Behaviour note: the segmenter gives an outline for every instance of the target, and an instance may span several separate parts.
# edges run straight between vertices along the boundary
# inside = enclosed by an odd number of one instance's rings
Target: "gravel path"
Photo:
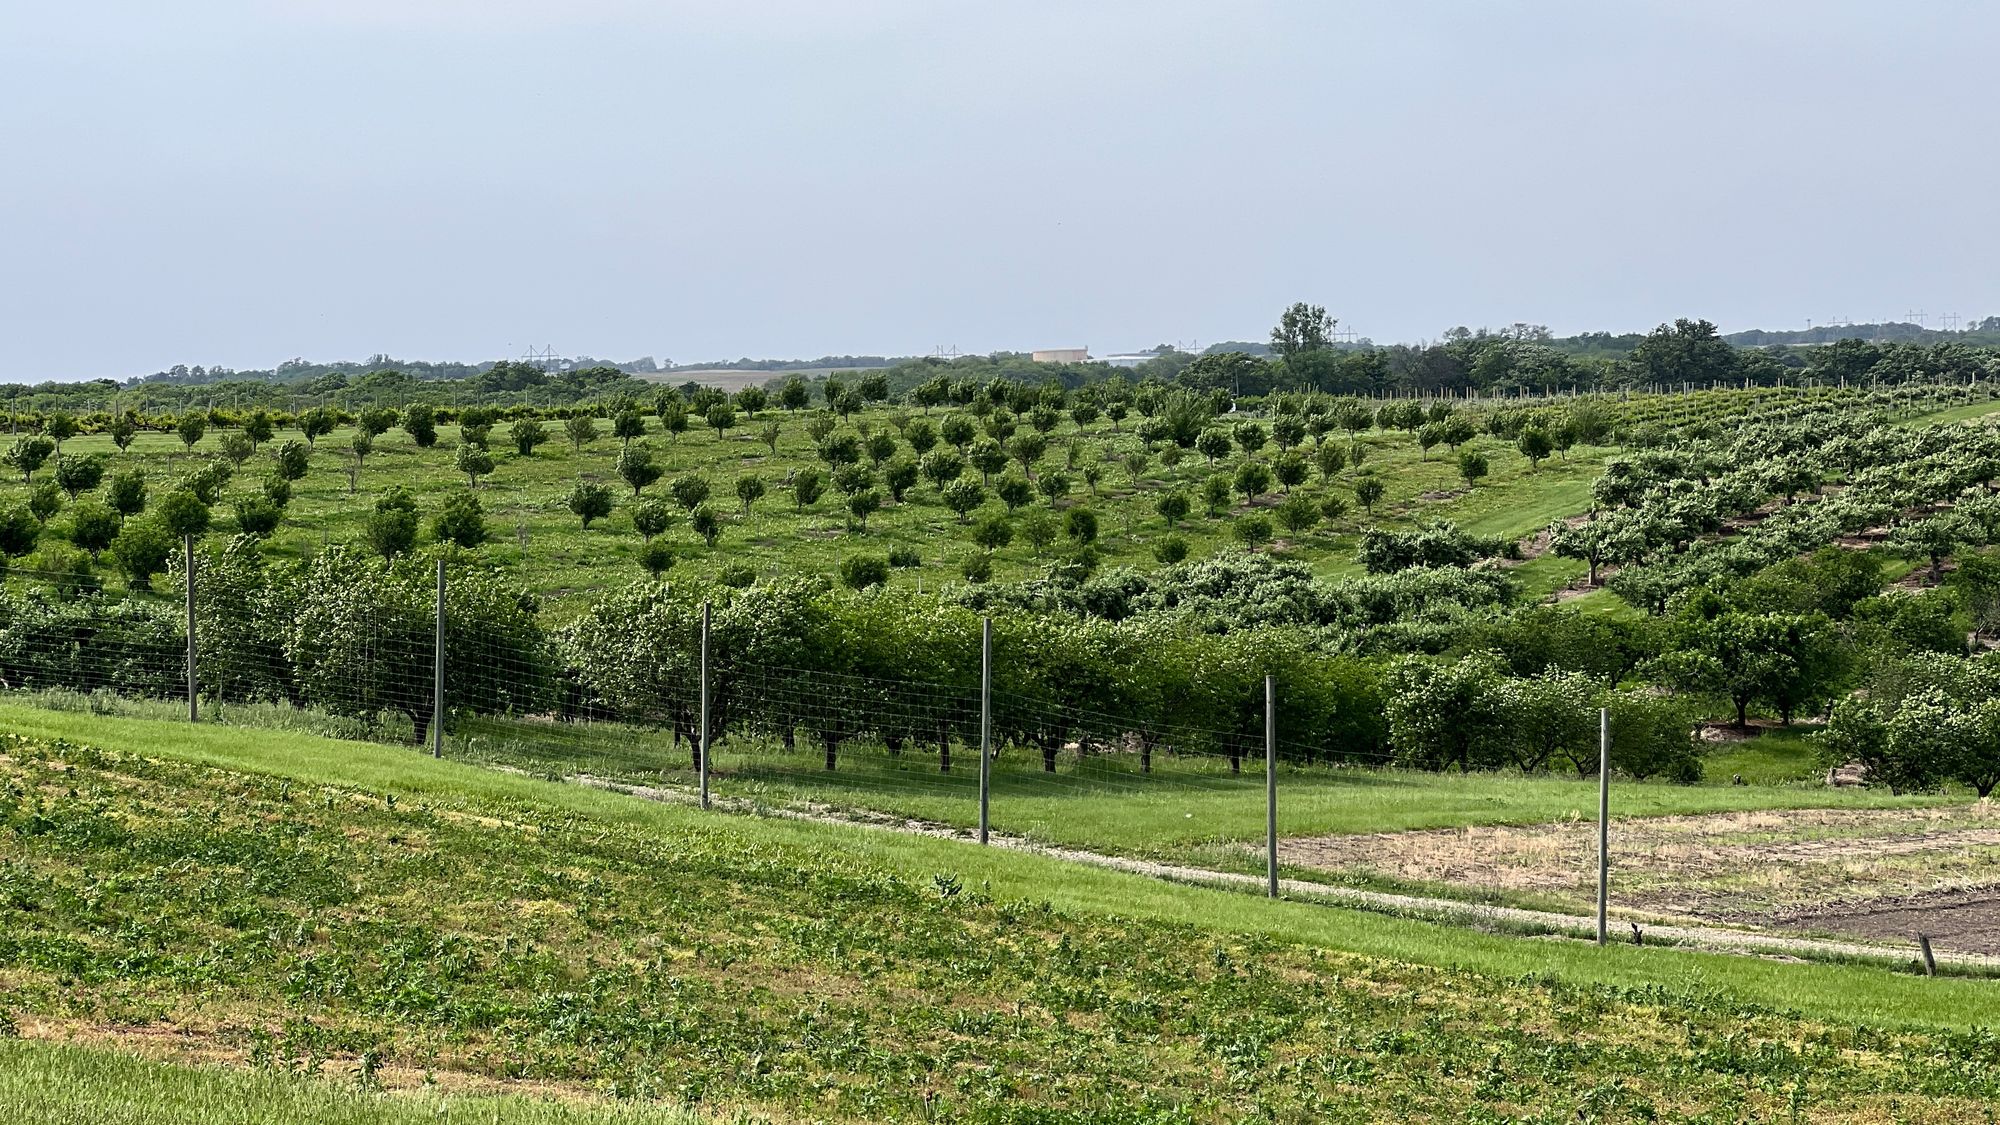
[[[1335,886],[1295,879],[1280,879],[1280,896],[1489,930],[1521,930],[1586,940],[1595,939],[1595,917]],[[1797,959],[1861,959],[1908,964],[1919,958],[1914,944],[1871,943],[1812,938],[1728,927],[1644,923],[1636,924],[1644,940],[1723,953]],[[1022,838],[990,835],[992,845],[1060,860],[1192,885],[1213,886],[1263,893],[1267,882],[1263,876],[1217,871],[1046,845]],[[817,804],[787,808],[762,807],[743,800],[716,797],[713,808],[847,827],[860,827],[969,842],[974,838],[968,831],[905,818],[860,814]],[[692,790],[635,785],[589,775],[574,775],[568,779],[577,784],[668,803],[695,804],[699,799]],[[1937,951],[1939,965],[2000,968],[2000,957]],[[1634,921],[1613,914],[1611,936],[1614,941],[1632,940]]]

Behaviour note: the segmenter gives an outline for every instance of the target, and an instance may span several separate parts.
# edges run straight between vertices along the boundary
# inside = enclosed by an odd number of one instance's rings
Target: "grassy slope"
[[[84,1122],[95,1125],[463,1125],[695,1125],[700,1119],[686,1111],[660,1107],[568,1102],[515,1096],[462,1096],[433,1093],[389,1093],[269,1071],[176,1065],[78,1046],[29,1041],[0,1041],[0,1120],[37,1123]]]
[[[1257,936],[1431,966],[1456,968],[1505,977],[1536,973],[1573,984],[1715,988],[1743,1001],[1803,1011],[1818,1018],[1964,1027],[1988,1019],[1993,985],[1969,980],[1924,980],[1876,969],[1782,964],[1650,948],[1615,947],[1604,949],[1520,940],[1305,904],[1268,902],[1228,892],[1176,887],[1133,876],[1052,863],[1032,856],[886,832],[711,814],[430,759],[399,749],[290,734],[226,728],[191,729],[164,722],[47,713],[11,707],[0,708],[0,727],[32,736],[77,738],[110,749],[284,777],[308,784],[346,786],[444,806],[530,803],[559,815],[575,814],[608,828],[700,835],[718,848],[796,848],[807,854],[841,855],[848,862],[922,884],[945,871],[1004,900],[1047,902],[1062,911],[1191,926],[1241,938]]]

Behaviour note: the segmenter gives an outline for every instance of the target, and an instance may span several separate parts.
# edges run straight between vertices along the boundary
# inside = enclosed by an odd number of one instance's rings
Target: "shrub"
[[[873,586],[886,585],[889,575],[889,562],[885,557],[874,555],[854,555],[843,559],[838,567],[841,583],[851,589],[860,590]]]

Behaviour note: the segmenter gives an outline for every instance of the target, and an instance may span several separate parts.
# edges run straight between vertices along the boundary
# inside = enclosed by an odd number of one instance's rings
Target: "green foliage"
[[[587,530],[592,521],[609,516],[613,507],[613,499],[610,489],[594,482],[580,481],[570,491],[567,502],[568,509],[580,519],[582,527]],[[706,483],[703,479],[703,495],[706,495]]]
[[[888,560],[884,557],[876,555],[851,555],[842,560],[839,567],[839,575],[842,585],[853,590],[862,590],[872,586],[887,585],[890,568]]]
[[[257,538],[266,538],[275,531],[282,519],[283,512],[281,508],[266,497],[254,495],[237,499],[232,506],[239,532]]]
[[[176,538],[202,535],[209,529],[211,517],[209,506],[192,491],[183,489],[171,493],[161,499],[154,507],[154,517],[169,534]]]
[[[477,496],[468,490],[448,494],[432,523],[432,534],[439,543],[451,543],[463,549],[473,549],[485,543],[489,537],[482,506]]]

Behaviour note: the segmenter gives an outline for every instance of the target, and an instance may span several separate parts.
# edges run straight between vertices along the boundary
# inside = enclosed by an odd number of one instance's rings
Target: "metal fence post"
[[[1607,939],[1608,877],[1608,825],[1609,755],[1608,708],[1600,708],[1600,756],[1598,837],[1597,934],[1596,939],[1599,946],[1605,946]]]
[[[188,720],[192,723],[198,721],[197,644],[195,611],[195,575],[194,536],[184,534],[184,571],[186,634],[187,645],[186,658],[186,673]]]
[[[432,752],[434,758],[441,758],[444,727],[445,705],[444,701],[445,687],[445,568],[443,559],[436,562],[436,578],[434,612],[435,622],[434,649],[434,691],[432,725]]]
[[[1277,808],[1275,705],[1275,677],[1268,674],[1265,678],[1265,723],[1267,831],[1266,849],[1267,871],[1267,896],[1273,898],[1278,896]]]
[[[991,764],[991,683],[992,661],[992,619],[988,617],[983,619],[981,650],[981,685],[978,834],[979,843],[985,846],[989,841],[989,819]]]
[[[700,687],[698,751],[698,778],[700,805],[704,810],[710,808],[710,678],[709,673],[711,602],[703,601],[700,634]]]

